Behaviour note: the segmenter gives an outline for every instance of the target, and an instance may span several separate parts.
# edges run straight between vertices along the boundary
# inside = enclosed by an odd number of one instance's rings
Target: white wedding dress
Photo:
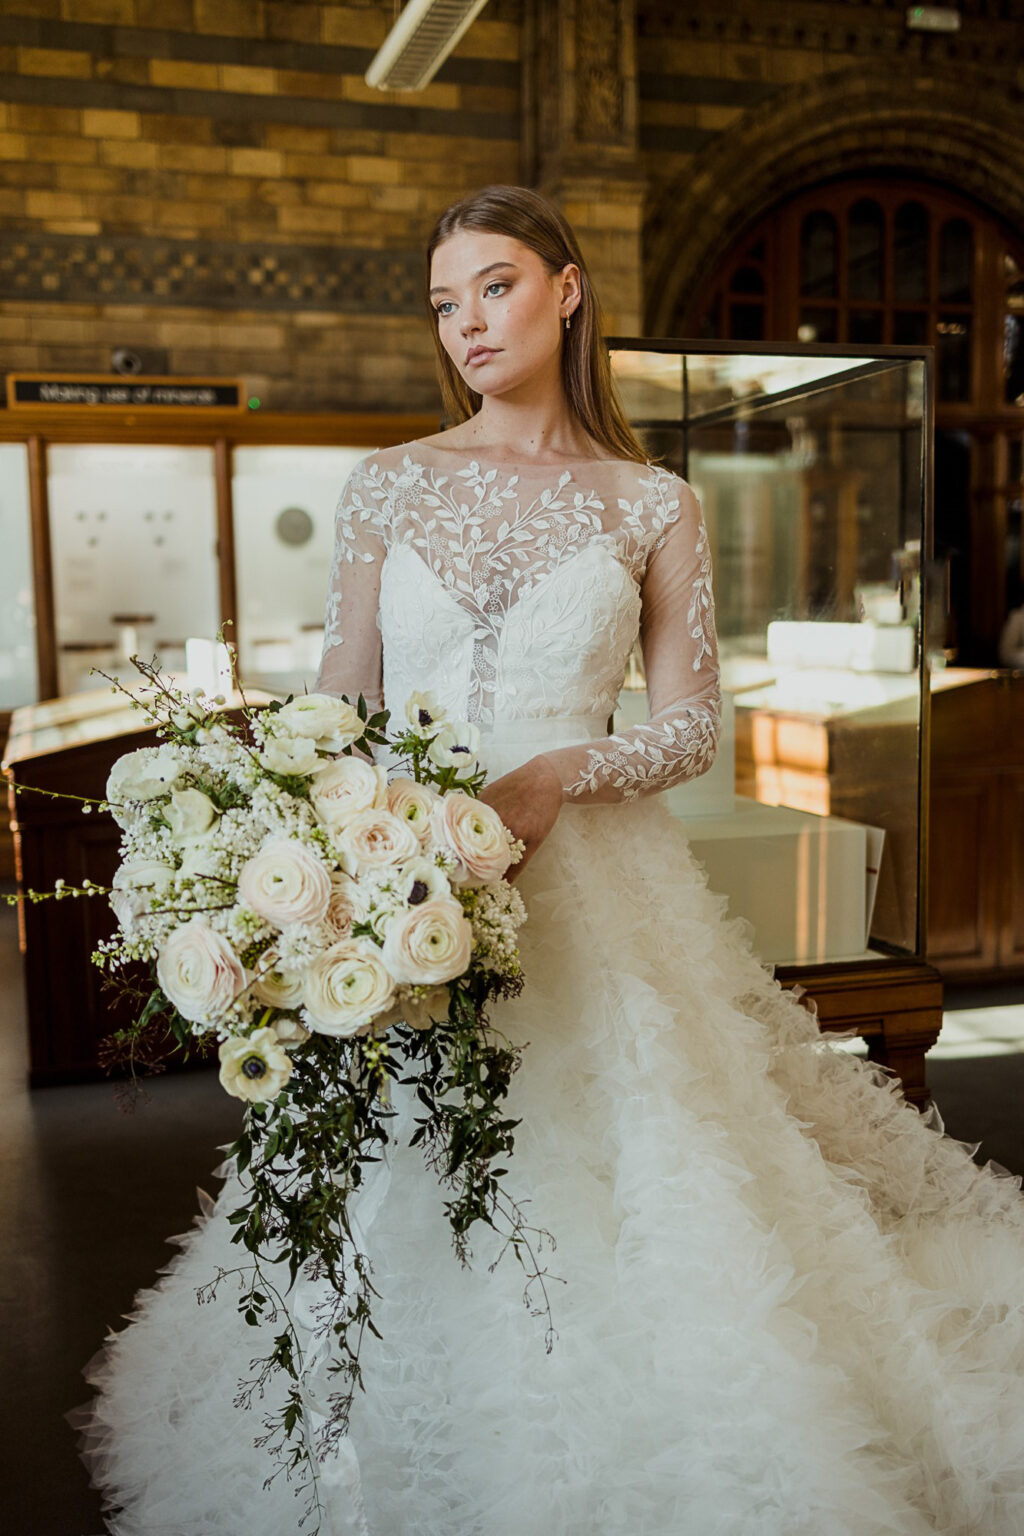
[[[366,456],[343,491],[320,688],[402,707],[412,690],[431,690],[453,718],[476,722],[492,777],[544,752],[565,786],[559,820],[518,881],[529,912],[521,937],[525,992],[492,1008],[493,1023],[527,1048],[508,1106],[521,1121],[505,1185],[558,1244],[541,1252],[556,1338],[548,1353],[537,1285],[524,1306],[525,1272],[493,1235],[474,1228],[474,1265],[464,1270],[452,1251],[437,1180],[407,1143],[417,1108],[398,1090],[398,1139],[361,1194],[355,1214],[380,1294],[347,1440],[319,1466],[322,1536],[1012,1536],[1024,1533],[1024,1205],[1018,1179],[985,1164],[902,1101],[895,1081],[821,1038],[813,1018],[750,953],[744,923],[729,919],[657,791],[706,769],[715,751],[718,693],[710,569],[699,503],[686,483],[662,468],[606,459],[517,473],[415,442]],[[200,1308],[194,1290],[240,1258],[226,1221],[238,1191],[231,1178],[124,1327],[86,1368],[99,1393],[84,1420],[83,1453],[113,1508],[108,1529],[120,1536],[292,1536],[303,1506],[280,1476],[265,1492],[259,1414],[231,1406],[238,1379],[266,1342],[239,1318],[231,1288]],[[643,643],[652,720],[613,736],[606,730],[638,630]],[[315,1316],[316,1286],[305,1282],[289,1298],[300,1329]],[[322,1361],[311,1366],[306,1399],[314,1427],[326,1382]]]

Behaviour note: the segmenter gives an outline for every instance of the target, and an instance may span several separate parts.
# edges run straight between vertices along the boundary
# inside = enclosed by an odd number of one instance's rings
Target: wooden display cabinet
[[[947,979],[1007,983],[1024,982],[1024,673],[1006,672],[965,672],[963,686],[935,693],[932,703],[931,800],[933,811],[929,890],[928,956]]]

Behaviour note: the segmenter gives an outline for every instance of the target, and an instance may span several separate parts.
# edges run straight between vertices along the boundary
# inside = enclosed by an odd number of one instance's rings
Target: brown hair
[[[536,192],[523,186],[494,184],[467,195],[449,206],[438,218],[427,245],[425,290],[429,290],[432,258],[439,244],[461,229],[487,231],[512,236],[534,251],[553,274],[573,262],[580,272],[580,299],[569,330],[562,334],[562,382],[569,406],[586,432],[614,457],[645,463],[650,459],[634,434],[619,401],[602,332],[599,301],[571,225],[557,206]],[[476,415],[483,397],[467,385],[439,338],[436,310],[426,294],[438,364],[438,373],[445,414],[454,425]]]

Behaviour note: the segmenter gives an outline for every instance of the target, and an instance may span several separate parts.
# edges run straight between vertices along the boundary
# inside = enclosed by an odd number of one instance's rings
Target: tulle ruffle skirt
[[[407,1144],[417,1107],[398,1089],[396,1145],[362,1192],[356,1217],[374,1268],[376,1338],[366,1337],[349,1438],[318,1467],[322,1536],[976,1536],[1018,1536],[1024,1529],[1024,1214],[1018,1179],[985,1164],[902,1101],[896,1081],[821,1038],[813,1017],[750,954],[745,928],[709,890],[672,815],[655,795],[615,806],[568,806],[520,879],[530,915],[521,935],[527,990],[493,1009],[493,1023],[526,1049],[508,1108],[521,1122],[506,1184],[534,1225],[554,1235],[535,1252],[545,1276],[533,1282],[495,1233],[474,1234],[471,1268],[456,1260],[436,1178]],[[195,1289],[240,1260],[226,1219],[239,1191],[230,1177],[158,1281],[85,1370],[98,1395],[75,1415],[84,1456],[109,1503],[114,1536],[290,1536],[304,1506],[257,1448],[261,1414],[232,1406],[239,1379],[267,1342],[240,1318],[232,1285],[199,1307]],[[311,1319],[316,1297],[300,1287],[289,1300],[298,1328]],[[557,1336],[546,1351],[547,1304]]]

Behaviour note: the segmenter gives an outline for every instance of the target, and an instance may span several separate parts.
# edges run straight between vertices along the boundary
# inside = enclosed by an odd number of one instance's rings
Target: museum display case
[[[889,1060],[917,1032],[920,1062],[910,1070],[923,1090],[923,1050],[937,1032],[935,976],[926,964],[929,719],[933,599],[930,576],[933,359],[929,348],[682,342],[619,338],[610,341],[613,370],[631,423],[649,450],[689,481],[703,506],[712,558],[725,713],[719,760],[705,780],[678,786],[667,795],[714,887],[751,923],[756,950],[782,977],[799,978],[820,1004],[830,989],[854,988],[866,1013],[872,988],[904,978],[914,998],[906,1016],[885,1026],[891,1040],[868,1040],[871,1051]],[[616,718],[626,725],[643,716],[642,656],[636,656]]]

